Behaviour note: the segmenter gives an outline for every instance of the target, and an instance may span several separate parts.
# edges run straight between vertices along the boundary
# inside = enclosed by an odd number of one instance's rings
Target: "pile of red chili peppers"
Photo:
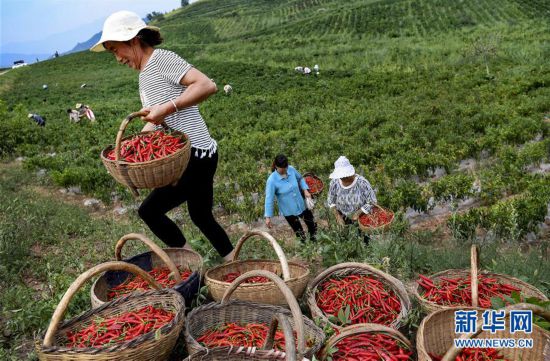
[[[108,296],[108,300],[114,299],[135,291],[139,291],[151,289],[151,286],[139,276],[131,277],[121,284],[110,289]],[[157,283],[165,288],[170,288],[174,286],[176,281],[172,278],[168,278],[171,272],[167,267],[157,267],[148,272],[157,282]],[[178,266],[182,280],[186,280],[192,273],[190,270],[184,269],[180,266]]]
[[[321,283],[316,292],[316,300],[318,307],[322,310],[325,315],[332,315],[337,317],[340,310],[344,311],[349,306],[350,311],[348,324],[367,323],[375,323],[389,326],[397,319],[401,310],[401,306],[400,301],[394,292],[379,280],[363,275],[354,274],[339,278],[339,277],[330,278]]]
[[[243,326],[236,323],[227,323],[215,328],[207,331],[197,339],[198,342],[209,348],[220,346],[229,346],[262,347],[266,341],[269,330],[267,325],[259,323],[250,323]],[[283,351],[285,347],[284,333],[277,329],[274,340],[274,349]]]
[[[332,361],[391,361],[412,360],[412,356],[413,352],[409,350],[396,339],[388,335],[381,333],[365,333],[347,337],[338,342],[335,346],[338,350],[332,356]]]
[[[254,276],[246,279],[246,283],[263,283],[270,282],[270,281],[267,277],[261,276]],[[227,282],[231,283],[232,282],[242,274],[239,272],[230,272],[232,273],[228,273],[222,277],[223,282]]]
[[[362,213],[359,217],[359,221],[362,225],[370,228],[374,228],[382,226],[391,222],[394,218],[394,214],[379,207],[373,207],[371,212],[367,214]]]
[[[461,277],[453,278],[439,277],[436,281],[430,278],[419,274],[420,279],[416,281],[424,290],[420,293],[425,299],[440,305],[453,306],[472,306],[471,281],[471,277]],[[478,303],[481,308],[491,308],[491,297],[498,297],[504,300],[504,295],[509,296],[515,291],[519,293],[520,289],[509,284],[503,283],[494,278],[483,275],[478,275]]]
[[[321,180],[316,178],[317,177],[309,176],[309,175],[304,177],[304,179],[309,188],[309,192],[312,194],[317,194],[322,191],[323,187],[323,184]]]
[[[499,351],[493,348],[465,348],[460,354],[456,356],[455,361],[510,361],[504,358],[499,352]],[[433,361],[441,361],[443,357],[441,356],[434,355],[430,353],[429,355]]]
[[[131,163],[136,163],[150,161],[156,159],[162,158],[171,154],[182,148],[185,144],[185,140],[178,137],[167,134],[159,130],[151,133],[136,135],[129,139],[124,140],[121,145],[121,160]],[[107,158],[111,160],[115,160],[115,150],[113,149],[107,153]]]
[[[128,341],[157,329],[172,321],[174,317],[174,313],[163,309],[159,309],[149,305],[136,311],[124,313],[116,317],[105,319],[96,318],[90,325],[75,332],[67,332],[67,342],[66,346],[72,348],[99,347],[106,344]]]

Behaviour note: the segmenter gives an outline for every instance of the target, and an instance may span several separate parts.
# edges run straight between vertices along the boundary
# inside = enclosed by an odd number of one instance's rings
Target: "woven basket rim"
[[[43,353],[65,353],[92,354],[97,355],[101,353],[108,353],[120,351],[121,349],[134,348],[138,348],[144,343],[148,341],[157,341],[158,338],[156,334],[160,332],[161,335],[168,336],[174,329],[178,328],[181,322],[185,317],[182,312],[178,312],[174,308],[174,318],[168,323],[156,330],[152,330],[131,340],[120,342],[113,345],[109,345],[98,347],[91,347],[81,348],[53,345],[46,348],[43,344],[43,340],[46,332],[41,333],[39,339],[36,340],[36,347]],[[123,308],[125,303],[129,303],[134,299],[138,298],[143,299],[149,297],[151,300],[149,304],[152,305],[162,302],[161,300],[155,302],[154,298],[166,294],[172,296],[172,307],[182,306],[181,310],[185,311],[185,303],[183,298],[179,293],[172,289],[163,289],[140,292],[135,292],[126,296],[109,301],[98,307],[89,310],[79,315],[68,320],[64,320],[60,325],[55,335],[57,336],[64,329],[75,324],[87,322],[97,314],[108,308]],[[125,312],[121,310],[118,312],[113,312],[113,315]]]
[[[210,277],[210,274],[221,269],[225,268],[229,268],[239,264],[269,263],[274,264],[280,265],[280,260],[258,260],[248,259],[246,260],[241,260],[233,261],[223,264],[214,267],[207,270],[204,275],[205,281],[207,280],[210,282],[216,283],[220,285],[224,285],[228,286],[232,283]],[[302,279],[310,275],[310,270],[307,266],[297,262],[289,261],[288,262],[289,265],[295,266],[306,271],[301,275],[296,277],[292,277],[286,280],[281,277],[282,280],[286,283]],[[245,288],[268,284],[274,282],[271,281],[259,284],[251,283],[244,283],[239,285],[239,288],[243,287]]]
[[[152,164],[159,161],[165,161],[180,155],[180,153],[185,152],[190,146],[190,141],[188,135],[185,133],[177,131],[172,132],[166,134],[177,136],[185,140],[184,146],[173,153],[159,158],[147,161],[141,162],[128,162],[121,160],[118,161],[109,159],[104,155],[111,150],[115,148],[115,144],[109,144],[102,150],[100,155],[102,160],[109,163],[114,164],[121,164],[129,166],[136,165],[140,165],[140,166]],[[137,135],[144,134],[149,134],[155,131],[150,131],[143,133],[137,133],[123,137],[121,140],[121,144],[125,140],[129,139]]]

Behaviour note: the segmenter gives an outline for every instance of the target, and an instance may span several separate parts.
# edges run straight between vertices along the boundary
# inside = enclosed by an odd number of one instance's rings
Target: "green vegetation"
[[[214,199],[236,220],[252,221],[262,216],[263,202],[255,202],[255,193],[261,198],[272,157],[282,151],[301,172],[313,171],[326,181],[336,157],[343,154],[377,187],[379,203],[397,212],[400,218],[388,236],[376,237],[371,248],[364,248],[354,229],[339,229],[325,210],[318,206],[319,218],[329,221],[316,245],[286,249],[289,255],[326,266],[348,260],[367,261],[379,265],[405,281],[419,272],[427,273],[468,265],[467,252],[470,242],[482,242],[482,267],[524,279],[548,293],[550,274],[546,239],[539,248],[526,246],[520,241],[544,219],[550,199],[549,175],[529,170],[550,161],[549,123],[543,120],[550,114],[550,23],[550,6],[543,0],[378,0],[202,0],[152,21],[161,28],[167,42],[162,46],[175,51],[217,82],[219,89],[229,82],[234,90],[229,96],[220,91],[201,105],[201,111],[219,145],[220,155]],[[45,328],[54,306],[75,275],[94,263],[111,258],[111,244],[123,234],[145,229],[133,213],[126,225],[112,219],[93,220],[84,211],[38,195],[29,186],[41,181],[59,186],[79,185],[85,193],[109,202],[114,191],[127,202],[131,195],[107,174],[99,158],[100,151],[114,140],[121,121],[127,114],[140,108],[136,72],[117,65],[112,55],[81,52],[16,69],[0,76],[0,157],[7,161],[25,155],[24,171],[8,167],[2,173],[0,213],[0,257],[1,321],[11,333],[0,349],[0,359],[17,358],[17,342],[28,341],[34,331]],[[472,197],[477,205],[466,212],[454,212],[447,222],[454,239],[439,241],[437,233],[410,233],[403,215],[407,208],[428,211],[434,201],[453,204]],[[65,111],[76,103],[90,104],[98,119],[97,123],[70,123]],[[320,76],[296,74],[293,67],[320,65]],[[25,117],[28,112],[36,112],[46,117],[46,128],[37,127]],[[88,306],[85,292],[75,303],[74,313]],[[478,166],[461,171],[460,161],[474,158]],[[47,169],[47,180],[36,180],[32,175],[39,169]],[[262,256],[269,252],[265,247],[251,247],[251,255]],[[445,176],[435,179],[431,176],[436,169],[445,169]],[[135,132],[143,126],[136,120],[126,131]],[[203,255],[212,251],[208,246],[196,242]],[[91,253],[88,244],[104,246]],[[40,289],[33,288],[28,280],[36,280]],[[40,258],[31,250],[40,247]],[[44,218],[46,210],[54,214]]]

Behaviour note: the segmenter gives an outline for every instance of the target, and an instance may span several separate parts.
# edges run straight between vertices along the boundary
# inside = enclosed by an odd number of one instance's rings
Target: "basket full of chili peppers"
[[[136,361],[155,360],[163,361],[169,358],[184,324],[185,301],[178,292],[171,289],[158,290],[159,285],[137,266],[125,262],[113,261],[98,265],[81,274],[68,289],[55,310],[44,337],[35,344],[39,360],[55,361],[62,360],[132,360]],[[146,278],[157,290],[135,293],[116,299],[68,320],[61,322],[71,300],[79,289],[94,276],[109,270],[121,270],[139,274]]]
[[[394,219],[394,213],[390,210],[380,206],[375,203],[369,213],[363,213],[359,216],[357,220],[359,228],[365,232],[382,231],[389,228]]]
[[[407,315],[411,307],[411,303],[406,290],[402,282],[388,274],[369,265],[361,263],[342,263],[331,267],[321,273],[310,282],[306,292],[307,302],[313,318],[317,318],[322,324],[331,326],[336,329],[340,329],[348,325],[363,323],[372,323],[384,325],[389,327],[398,328]]]
[[[265,270],[280,275],[287,286],[296,298],[300,298],[305,290],[310,274],[309,268],[301,263],[288,261],[282,249],[275,239],[269,233],[259,230],[250,230],[243,235],[236,244],[232,261],[209,269],[205,274],[205,284],[208,288],[210,296],[216,301],[220,301],[227,290],[235,279],[243,273],[254,270]],[[286,301],[283,294],[274,283],[263,277],[251,277],[234,292],[234,299],[276,305],[285,305]],[[254,236],[259,236],[268,242],[274,249],[279,259],[275,260],[252,259],[238,260],[240,252],[245,242]]]
[[[176,131],[169,133],[162,130],[151,131],[123,137],[124,132],[129,122],[133,119],[146,114],[137,112],[131,114],[125,118],[121,124],[117,134],[115,145],[109,145],[101,153],[101,159],[107,170],[118,182],[129,187],[134,195],[138,195],[137,189],[149,188],[157,188],[177,183],[187,166],[190,158],[191,150],[191,145],[187,135]]]
[[[317,196],[321,194],[324,188],[324,184],[322,180],[312,172],[306,172],[308,173],[304,173],[303,177],[309,189],[309,193],[313,196]]]
[[[325,339],[323,331],[311,320],[303,316],[299,305],[292,292],[282,279],[274,273],[263,270],[257,270],[244,273],[235,279],[223,296],[221,302],[214,302],[197,307],[187,314],[186,325],[184,332],[188,351],[191,355],[200,352],[221,347],[229,347],[249,349],[261,349],[265,347],[269,326],[274,315],[279,314],[288,318],[293,328],[296,332],[292,338],[296,345],[297,353],[307,358],[311,358],[321,347]],[[290,310],[281,306],[244,301],[230,298],[234,296],[236,291],[252,277],[263,277],[267,279],[282,293],[287,306]],[[280,353],[287,347],[288,337],[283,337],[283,333],[276,333],[274,339],[274,345],[268,348]],[[243,360],[248,359],[243,356]]]
[[[320,361],[325,361],[329,360],[336,361],[400,361],[414,360],[413,354],[414,354],[412,345],[406,337],[398,331],[389,327],[376,324],[356,324],[358,325],[347,326],[343,328],[336,334],[329,338],[323,348],[319,353]]]
[[[418,361],[509,361],[544,360],[545,349],[550,342],[550,333],[535,324],[532,325],[532,331],[528,334],[521,332],[512,333],[509,327],[493,332],[482,329],[484,309],[469,307],[452,307],[433,312],[424,318],[418,329],[416,337],[416,344],[418,356]],[[488,340],[493,339],[508,340],[508,345],[514,342],[519,346],[519,339],[527,339],[532,339],[532,347],[525,348],[515,347],[497,348],[481,347],[473,348],[469,347],[460,349],[455,347],[455,340],[462,339],[465,343],[469,339],[479,339]],[[510,310],[529,311],[538,316],[550,321],[550,312],[539,306],[521,303],[512,305],[497,311],[500,315],[504,312],[503,320],[507,326],[510,320]],[[471,333],[464,334],[456,333],[455,312],[467,312],[475,311],[477,323]],[[479,344],[489,345],[488,341]]]
[[[506,275],[483,271],[478,272],[477,255],[477,248],[474,244],[471,249],[471,269],[452,269],[439,272],[430,276],[420,275],[413,290],[415,296],[423,308],[429,312],[461,306],[470,306],[484,308],[490,308],[492,304],[491,299],[497,297],[504,301],[515,292],[519,294],[523,299],[534,297],[544,301],[548,300],[545,294],[533,286],[519,279]]]
[[[156,282],[164,288],[172,288],[179,292],[185,299],[187,304],[191,304],[192,300],[199,290],[202,266],[202,257],[194,251],[182,248],[161,248],[143,234],[131,233],[120,238],[115,247],[115,257],[118,261],[122,260],[122,249],[128,240],[138,240],[149,247],[151,250],[123,260],[139,267],[153,277]],[[141,277],[124,271],[108,271],[96,280],[91,289],[91,299],[92,307],[97,307],[111,300],[133,292],[152,289],[147,281]]]

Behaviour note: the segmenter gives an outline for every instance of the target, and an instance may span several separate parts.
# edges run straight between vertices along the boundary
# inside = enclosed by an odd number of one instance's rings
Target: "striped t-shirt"
[[[188,88],[179,82],[193,66],[173,52],[162,49],[155,49],[144,68],[139,75],[139,87],[141,102],[144,107],[166,103],[182,94]],[[166,117],[164,120],[168,126],[172,129],[186,133],[189,137],[192,147],[196,148],[195,156],[202,157],[215,153],[217,145],[214,139],[212,139],[205,122],[199,112],[198,106],[194,105],[180,110]]]

